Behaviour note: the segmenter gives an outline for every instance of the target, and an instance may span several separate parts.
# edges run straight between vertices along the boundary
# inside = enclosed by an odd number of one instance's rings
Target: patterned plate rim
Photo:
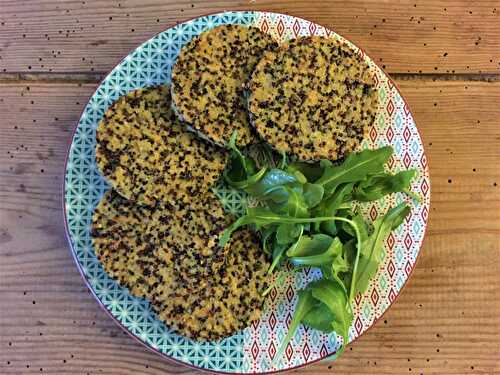
[[[234,374],[235,372],[215,370],[194,365],[177,359],[152,347],[135,335],[119,321],[117,317],[112,314],[97,295],[84,272],[82,265],[79,261],[71,240],[71,236],[68,224],[68,217],[66,207],[66,178],[63,179],[61,201],[62,200],[65,235],[68,242],[71,255],[85,284],[100,307],[127,335],[151,352],[156,354],[170,362],[196,370],[212,374]],[[293,17],[306,22],[311,22],[332,31],[340,37],[350,42],[350,39],[346,38],[332,29],[320,23],[297,16],[290,13],[286,14],[263,9],[257,10],[245,10],[239,9],[228,11],[225,10],[200,14],[194,17],[185,18],[166,28],[152,35],[137,45],[130,49],[126,55],[118,60],[113,66],[99,81],[95,89],[89,97],[79,116],[71,135],[71,141],[68,145],[64,163],[64,174],[66,175],[68,162],[70,157],[71,147],[74,141],[80,120],[93,96],[115,67],[119,65],[141,45],[149,40],[157,37],[164,32],[181,24],[186,23],[204,17],[223,14],[227,12],[233,12],[266,13]],[[423,234],[420,248],[416,256],[414,264],[403,284],[393,300],[382,313],[379,317],[375,319],[369,327],[348,343],[351,345],[359,338],[365,334],[380,321],[402,293],[412,275],[415,268],[416,268],[427,233],[428,225],[428,217],[423,230]],[[415,128],[421,141],[423,139],[410,106],[401,92],[399,85],[391,78],[389,74],[372,59],[372,61],[388,80],[396,89],[398,93],[412,117],[415,123]],[[264,375],[269,375],[298,369],[326,360],[335,353],[330,353],[313,360],[296,366],[258,373]],[[429,176],[428,184],[429,188],[428,193],[430,198],[432,187]],[[355,45],[364,55],[369,56],[363,49],[356,44]],[[245,375],[253,375],[253,372],[238,372],[238,374]],[[423,169],[429,172],[429,164]]]

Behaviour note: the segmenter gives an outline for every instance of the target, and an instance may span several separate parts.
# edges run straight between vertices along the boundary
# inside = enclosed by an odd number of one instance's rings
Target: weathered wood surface
[[[500,73],[500,1],[438,0],[385,1],[373,0],[337,1],[309,0],[279,1],[264,0],[232,1],[181,0],[177,1],[153,0],[93,0],[82,1],[40,0],[34,1],[0,0],[0,72],[73,72],[108,71],[125,55],[140,43],[177,22],[204,14],[233,9],[246,10],[267,10],[296,15],[327,26],[361,46],[382,66],[392,73],[479,73]]]
[[[500,373],[500,266],[498,262],[500,252],[500,106],[493,104],[500,102],[500,81],[489,82],[417,79],[397,81],[412,108],[423,137],[431,166],[432,198],[429,230],[416,269],[402,295],[381,320],[355,343],[337,362],[312,365],[299,371],[304,373],[371,374],[491,374]],[[170,364],[145,349],[123,333],[99,307],[87,291],[71,258],[64,233],[61,206],[61,186],[64,160],[72,130],[87,99],[97,84],[37,82],[31,80],[22,82],[11,81],[0,84],[1,139],[0,144],[0,374],[44,373],[55,374],[143,374],[192,373],[187,368]]]

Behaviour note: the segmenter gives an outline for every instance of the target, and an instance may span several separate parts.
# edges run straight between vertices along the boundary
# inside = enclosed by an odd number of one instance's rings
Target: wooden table
[[[101,78],[122,56],[146,39],[181,20],[209,12],[231,9],[273,10],[303,17],[330,27],[366,50],[396,81],[411,106],[424,141],[431,168],[432,196],[429,231],[416,268],[402,295],[377,325],[352,345],[338,362],[313,365],[299,371],[307,373],[368,374],[500,374],[500,173],[500,2],[455,0],[326,2],[322,1],[200,1],[134,0],[36,1],[0,0],[0,374],[48,373],[55,374],[155,374],[192,372],[186,368],[172,365],[135,343],[111,321],[89,294],[71,258],[63,227],[61,192],[65,154],[79,114]]]

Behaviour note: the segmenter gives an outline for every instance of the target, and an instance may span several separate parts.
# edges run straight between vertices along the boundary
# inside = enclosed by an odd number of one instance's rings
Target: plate
[[[169,82],[173,64],[182,46],[201,32],[221,24],[255,25],[281,42],[298,36],[319,35],[345,40],[331,30],[312,22],[294,16],[265,12],[225,12],[193,19],[179,24],[155,36],[138,47],[121,61],[105,78],[90,99],[82,114],[73,136],[65,167],[64,200],[65,225],[73,256],[86,283],[99,303],[120,326],[141,343],[168,359],[196,368],[222,373],[264,373],[299,367],[327,357],[335,353],[340,344],[335,333],[328,335],[301,326],[281,359],[272,363],[278,347],[286,334],[296,300],[296,291],[320,275],[314,269],[287,274],[286,281],[269,293],[261,320],[233,336],[214,342],[197,342],[176,334],[155,316],[147,301],[135,297],[107,276],[96,257],[91,243],[90,230],[92,212],[103,194],[109,187],[98,171],[95,160],[95,134],[97,126],[105,111],[118,97],[138,88]],[[411,201],[400,193],[361,207],[364,214],[374,220],[391,206],[406,200],[412,207],[411,213],[402,225],[390,235],[385,244],[382,264],[365,294],[356,298],[354,306],[354,320],[350,330],[350,341],[355,340],[377,321],[395,300],[412,272],[423,241],[430,206],[430,185],[427,158],[413,117],[407,104],[389,77],[360,49],[352,46],[366,60],[375,76],[380,98],[377,119],[362,147],[372,149],[391,144],[396,152],[389,162],[391,172],[415,167],[419,172],[412,184],[412,190],[424,197],[421,203]],[[218,185],[215,191],[229,211],[237,212],[242,210],[245,198],[235,191]]]

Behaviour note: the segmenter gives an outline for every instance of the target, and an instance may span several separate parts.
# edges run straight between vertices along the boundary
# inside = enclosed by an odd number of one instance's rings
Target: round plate
[[[272,35],[280,42],[302,35],[324,35],[331,38],[344,39],[332,31],[307,20],[287,15],[264,12],[224,12],[187,21],[160,33],[137,48],[110,72],[90,99],[76,128],[67,158],[64,191],[65,222],[72,253],[84,279],[98,301],[119,325],[144,345],[169,359],[194,367],[218,372],[239,373],[261,373],[293,368],[313,362],[335,353],[340,344],[335,334],[327,335],[311,329],[300,327],[282,359],[272,362],[278,348],[287,331],[296,301],[296,291],[318,276],[316,270],[289,271],[285,282],[271,292],[265,304],[265,310],[260,321],[232,336],[216,342],[197,342],[175,334],[155,316],[146,301],[132,296],[105,273],[94,253],[89,231],[93,209],[103,194],[109,187],[97,170],[95,159],[95,130],[106,109],[120,96],[134,89],[169,82],[173,63],[183,45],[201,32],[221,24],[253,25]],[[395,300],[413,269],[425,234],[430,202],[430,185],[427,161],[419,134],[408,106],[393,83],[376,64],[359,49],[353,46],[368,63],[376,78],[380,99],[378,115],[376,121],[363,145],[364,149],[392,145],[396,153],[388,163],[391,171],[413,168],[419,170],[411,189],[423,197],[422,203],[416,203],[399,193],[362,207],[364,214],[372,219],[386,212],[388,208],[406,199],[412,207],[411,213],[400,227],[391,234],[385,244],[382,263],[376,276],[371,282],[367,292],[354,300],[355,317],[350,332],[350,341],[354,340],[374,324]],[[246,203],[245,198],[232,190],[219,186],[215,190],[229,211],[239,212]]]

